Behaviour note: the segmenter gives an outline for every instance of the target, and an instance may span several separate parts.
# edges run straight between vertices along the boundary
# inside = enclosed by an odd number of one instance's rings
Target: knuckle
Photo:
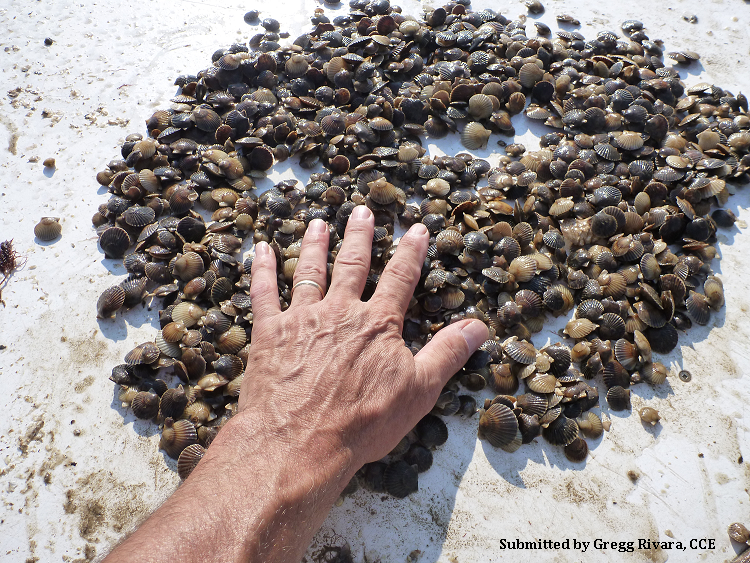
[[[252,300],[259,300],[263,298],[271,292],[278,292],[276,284],[266,279],[254,278],[251,284],[250,294]]]
[[[387,273],[392,279],[401,284],[406,286],[410,286],[418,275],[414,266],[406,261],[397,260],[389,262]]]
[[[353,252],[340,252],[337,257],[334,266],[334,273],[337,267],[342,266],[345,268],[350,269],[354,268],[362,270],[369,271],[369,256],[365,256],[363,253]]]
[[[294,274],[294,283],[295,283],[301,280],[310,280],[318,282],[326,279],[326,270],[319,264],[305,262],[297,265]]]

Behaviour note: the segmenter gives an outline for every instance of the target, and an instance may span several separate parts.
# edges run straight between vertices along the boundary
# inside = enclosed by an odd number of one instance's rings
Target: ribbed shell
[[[496,447],[503,447],[507,446],[513,442],[519,429],[518,425],[518,421],[510,408],[502,404],[497,403],[490,406],[481,416],[479,422],[479,437],[485,439],[492,445]]]
[[[114,286],[105,290],[100,296],[97,302],[97,316],[100,318],[109,318],[119,310],[123,305],[126,297],[124,289],[120,286]]]
[[[439,417],[428,414],[419,421],[415,429],[420,440],[423,445],[428,448],[434,448],[443,444],[447,441],[448,435],[448,430],[446,425]]]
[[[147,420],[153,418],[158,414],[159,406],[159,396],[155,393],[148,391],[140,391],[134,396],[131,403],[131,407],[136,417]]]
[[[507,355],[517,362],[526,365],[534,363],[536,359],[537,351],[533,345],[529,341],[512,339],[503,344],[503,349]]]
[[[190,474],[194,469],[205,454],[205,449],[199,444],[192,444],[188,446],[179,454],[177,466],[177,470],[179,477],[183,480],[187,479]]]
[[[618,411],[625,410],[630,407],[630,390],[619,386],[614,386],[609,389],[606,396],[607,402],[612,410]]]
[[[58,218],[48,217],[43,217],[34,228],[34,233],[37,238],[42,241],[50,241],[56,239],[61,233],[62,228]]]
[[[195,426],[189,420],[179,420],[175,421],[171,418],[167,418],[164,423],[164,427],[162,431],[162,436],[158,447],[174,459],[178,459],[181,452],[188,446],[197,443],[197,435]]]
[[[154,363],[159,357],[160,351],[154,342],[147,342],[137,346],[125,355],[124,360],[128,365],[149,364]]]
[[[581,433],[585,436],[589,438],[595,439],[602,435],[603,431],[603,425],[599,416],[592,412],[588,411],[583,413],[577,418],[575,420]]]
[[[479,123],[475,122],[470,122],[465,127],[460,136],[462,145],[469,150],[475,150],[483,148],[487,145],[491,132]]]
[[[388,465],[383,474],[383,485],[387,493],[397,498],[404,498],[418,490],[418,476],[416,468],[403,460],[398,460]]]
[[[242,327],[234,325],[225,332],[224,332],[215,337],[215,345],[217,350],[223,353],[230,354],[235,354],[244,347],[247,340],[247,336],[245,331]]]
[[[560,415],[545,428],[542,429],[542,436],[550,443],[554,445],[566,446],[575,440],[578,436],[578,426],[574,420],[568,418],[564,415]]]

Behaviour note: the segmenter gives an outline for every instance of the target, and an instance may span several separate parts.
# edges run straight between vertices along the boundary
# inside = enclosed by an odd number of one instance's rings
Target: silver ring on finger
[[[320,292],[321,298],[325,298],[325,292],[322,286],[316,282],[311,280],[302,280],[294,284],[292,288],[292,298],[294,294],[294,291],[298,286],[303,285],[307,285],[314,286]]]

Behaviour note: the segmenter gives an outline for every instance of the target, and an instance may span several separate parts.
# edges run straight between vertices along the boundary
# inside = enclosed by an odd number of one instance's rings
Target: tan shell
[[[487,145],[491,132],[479,123],[475,122],[470,122],[465,127],[461,134],[461,142],[464,147],[470,150],[475,150],[483,148]]]

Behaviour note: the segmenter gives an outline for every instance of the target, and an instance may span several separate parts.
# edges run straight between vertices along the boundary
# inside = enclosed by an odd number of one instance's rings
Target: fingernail
[[[363,220],[368,219],[371,215],[371,211],[367,206],[363,205],[359,205],[355,207],[350,216],[350,219],[359,220]]]
[[[418,236],[423,236],[429,233],[425,225],[421,223],[416,223],[410,228],[409,232],[413,235]]]
[[[469,349],[472,353],[480,347],[488,338],[488,330],[483,322],[477,320],[469,323],[461,329],[461,333],[468,345]]]
[[[313,219],[309,224],[307,230],[312,234],[321,234],[325,232],[327,228],[326,222],[321,219]]]
[[[268,243],[264,241],[260,241],[255,246],[255,256],[258,257],[269,255],[271,253],[271,249]]]

